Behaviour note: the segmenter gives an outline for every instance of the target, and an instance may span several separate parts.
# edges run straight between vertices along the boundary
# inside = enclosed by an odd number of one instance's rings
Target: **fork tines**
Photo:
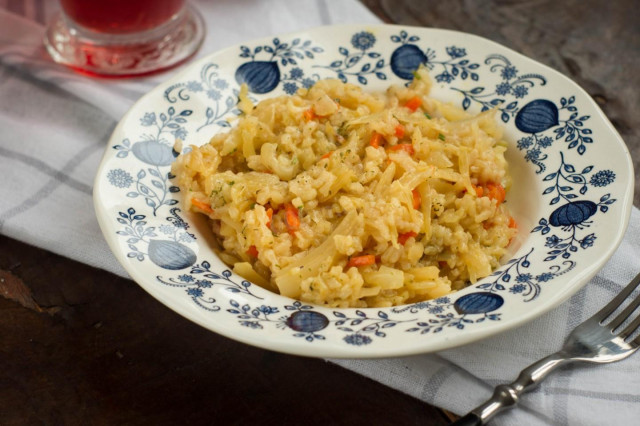
[[[614,313],[638,286],[640,283],[640,274],[638,274],[617,296],[597,313],[594,317],[598,319],[601,325],[612,313]],[[628,306],[607,325],[611,330],[612,332],[625,322],[640,304],[640,295],[638,295]],[[639,316],[629,324],[620,334],[620,338],[626,338],[640,326],[640,316]]]

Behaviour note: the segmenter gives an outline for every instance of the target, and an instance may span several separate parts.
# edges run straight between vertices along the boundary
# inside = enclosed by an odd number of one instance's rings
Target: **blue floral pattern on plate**
[[[165,100],[172,104],[181,101],[189,101],[192,94],[199,93],[204,94],[209,101],[205,114],[206,118],[205,122],[197,128],[198,132],[204,128],[214,124],[223,127],[230,127],[229,122],[223,118],[230,115],[239,115],[240,111],[236,107],[239,92],[236,88],[231,86],[228,80],[221,78],[218,69],[218,65],[214,63],[207,63],[201,69],[199,75],[199,79],[195,79],[184,82],[177,83],[171,86],[164,91],[164,96]]]
[[[98,218],[112,250],[138,283],[173,309],[215,331],[236,339],[272,349],[313,356],[369,357],[399,355],[439,350],[493,334],[540,314],[558,302],[558,288],[566,297],[584,284],[585,271],[601,266],[620,240],[630,210],[631,169],[624,145],[592,101],[572,83],[559,75],[507,49],[465,34],[433,29],[354,25],[323,28],[303,33],[255,41],[206,57],[138,103],[115,131],[97,175],[95,196]],[[434,95],[475,113],[493,108],[506,129],[512,153],[520,163],[514,170],[533,204],[520,210],[523,215],[517,243],[510,258],[495,273],[464,290],[436,299],[393,308],[335,309],[307,304],[275,295],[232,273],[217,257],[207,241],[209,234],[193,214],[180,210],[181,196],[169,169],[177,154],[172,147],[177,138],[185,145],[206,143],[212,134],[228,129],[239,112],[236,106],[241,82],[248,84],[252,100],[294,92],[324,78],[335,78],[362,86],[367,90],[383,90],[390,84],[407,84],[421,64],[428,68],[434,81]]]
[[[519,70],[513,65],[509,59],[502,55],[492,54],[487,57],[484,62],[486,65],[490,65],[490,71],[500,75],[501,81],[496,85],[493,91],[487,89],[483,86],[477,86],[471,89],[465,90],[457,88],[451,89],[465,95],[461,106],[467,111],[473,102],[482,106],[481,111],[485,111],[494,108],[501,112],[500,117],[503,122],[508,122],[519,110],[519,99],[525,98],[529,94],[529,90],[539,84],[543,86],[546,84],[546,79],[542,75],[529,73],[529,74],[520,75]],[[516,99],[507,103],[508,95]]]
[[[290,65],[296,66],[301,61],[308,59],[314,60],[316,54],[323,52],[322,48],[312,45],[312,41],[294,37],[290,42],[281,42],[280,38],[275,37],[270,44],[259,45],[252,48],[245,46],[240,46],[240,58],[250,58],[251,62],[245,62],[235,70],[235,79],[238,84],[246,83],[251,92],[258,94],[268,93],[274,90],[282,81],[286,81],[284,90],[288,93],[294,92],[293,88],[299,83],[306,87],[310,87],[315,80],[306,77],[300,68],[293,68],[288,76],[281,74],[281,67],[285,68]],[[266,60],[258,60],[258,57],[266,57]]]
[[[346,83],[349,81],[349,77],[355,77],[358,83],[364,85],[368,83],[369,76],[374,76],[381,80],[387,80],[387,75],[382,71],[386,66],[385,60],[380,53],[371,51],[367,52],[375,45],[376,41],[374,34],[368,31],[362,31],[355,34],[351,37],[351,44],[355,51],[350,51],[349,48],[341,46],[337,49],[341,59],[335,60],[328,65],[314,65],[314,67],[320,67],[335,72],[335,77]]]

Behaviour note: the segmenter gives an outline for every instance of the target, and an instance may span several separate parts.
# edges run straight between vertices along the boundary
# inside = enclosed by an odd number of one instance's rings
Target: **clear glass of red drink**
[[[192,56],[201,45],[205,33],[204,21],[198,12],[184,0],[60,0],[62,10],[48,26],[44,41],[47,50],[54,60],[79,71],[94,75],[111,76],[134,76],[152,73],[172,67],[183,62]]]

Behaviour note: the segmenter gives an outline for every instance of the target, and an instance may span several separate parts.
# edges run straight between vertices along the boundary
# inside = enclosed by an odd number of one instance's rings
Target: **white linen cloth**
[[[177,70],[150,77],[127,80],[108,80],[83,77],[53,63],[44,52],[42,41],[45,23],[57,8],[57,3],[40,0],[0,0],[0,168],[3,172],[3,183],[0,187],[0,232],[5,235],[120,275],[127,276],[107,247],[95,218],[91,196],[93,178],[110,135],[118,120],[138,98]],[[512,381],[520,370],[532,362],[559,349],[570,330],[605,304],[640,270],[640,212],[634,207],[629,228],[622,245],[600,273],[582,290],[560,307],[523,327],[477,343],[435,354],[377,360],[330,360],[335,363],[435,405],[462,415],[490,396],[495,385]],[[492,425],[576,425],[637,424],[640,412],[640,354],[621,362],[602,366],[567,367],[554,374],[538,389],[524,397],[519,408],[497,417]],[[208,34],[198,57],[243,41],[327,24],[380,22],[375,16],[356,0],[226,0],[208,1],[194,1],[205,18]]]

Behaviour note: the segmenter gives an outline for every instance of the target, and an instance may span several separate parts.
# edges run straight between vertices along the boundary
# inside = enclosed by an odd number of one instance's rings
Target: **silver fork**
[[[451,425],[458,426],[476,426],[485,424],[498,413],[512,407],[517,404],[521,395],[533,389],[553,371],[559,367],[574,361],[579,361],[597,363],[608,363],[621,360],[633,354],[640,346],[640,336],[631,338],[640,325],[640,314],[621,330],[623,323],[628,320],[640,303],[640,296],[636,297],[632,302],[610,321],[605,322],[624,302],[640,283],[640,273],[611,302],[594,315],[575,328],[568,337],[562,349],[534,363],[522,370],[517,379],[512,384],[503,384],[496,387],[491,398]]]

